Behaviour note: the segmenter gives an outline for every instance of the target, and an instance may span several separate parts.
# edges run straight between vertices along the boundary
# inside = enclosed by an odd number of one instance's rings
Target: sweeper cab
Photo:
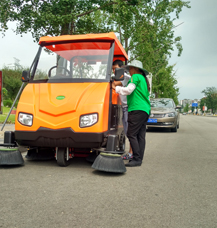
[[[55,37],[41,37],[39,43],[39,49],[31,66],[29,71],[24,71],[22,75],[22,80],[25,85],[19,100],[16,113],[15,132],[7,132],[5,143],[15,144],[28,148],[27,158],[31,159],[38,158],[55,157],[59,166],[68,166],[70,158],[77,157],[94,157],[93,154],[99,152],[114,154],[120,154],[124,153],[125,143],[125,138],[121,116],[122,114],[120,103],[119,96],[112,88],[112,80],[123,80],[124,70],[120,69],[116,70],[115,76],[112,77],[112,64],[114,60],[119,59],[126,62],[128,57],[123,47],[113,32],[105,34],[71,35],[66,35]]]

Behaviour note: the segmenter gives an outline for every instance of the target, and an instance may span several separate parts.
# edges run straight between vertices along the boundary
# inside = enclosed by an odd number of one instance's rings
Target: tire
[[[66,148],[58,148],[57,155],[57,164],[62,167],[65,167],[69,165],[69,159],[67,162],[66,155],[67,157],[67,152]]]
[[[175,128],[171,128],[171,132],[177,132],[177,124]]]

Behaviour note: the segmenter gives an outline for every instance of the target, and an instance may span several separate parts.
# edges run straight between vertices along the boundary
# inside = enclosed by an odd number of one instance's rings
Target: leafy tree
[[[179,91],[176,87],[177,82],[173,68],[174,66],[168,66],[168,60],[173,50],[174,44],[178,49],[178,56],[180,56],[183,50],[180,41],[182,37],[175,37],[173,28],[174,28],[173,22],[178,16],[183,6],[189,7],[188,2],[180,1],[153,1],[147,5],[149,7],[144,9],[145,21],[143,16],[138,22],[137,26],[142,31],[137,33],[136,32],[137,36],[135,40],[133,45],[131,40],[131,46],[136,44],[136,48],[132,51],[137,58],[142,61],[146,69],[147,69],[152,73],[153,77],[153,87],[152,89],[155,94],[155,97],[160,97],[162,93],[158,93],[163,91],[163,95],[168,93],[168,90],[172,90],[168,94],[173,94],[175,95],[170,97],[177,100],[178,92]],[[176,18],[171,18],[171,13],[176,11]],[[166,83],[170,84],[170,86],[166,86],[165,87]],[[161,86],[162,83],[164,86]]]
[[[173,72],[173,66],[164,66],[166,67],[162,67],[158,72],[157,77],[153,77],[153,90],[155,94],[156,99],[157,97],[172,98],[177,105],[178,103],[178,99],[179,89],[175,86],[177,83],[177,81]]]
[[[168,60],[175,45],[178,50],[178,56],[180,56],[182,52],[181,37],[174,37],[174,22],[178,17],[183,7],[187,7],[190,8],[189,1],[175,0],[176,1],[155,0],[149,1],[141,0],[134,6],[122,7],[121,4],[112,6],[114,10],[110,20],[106,22],[116,25],[114,27],[119,34],[119,38],[125,49],[130,55],[130,60],[137,59],[143,62],[143,66],[153,74],[153,81],[152,90],[155,94],[155,97],[160,97],[165,95],[169,96],[178,102],[177,95],[178,97],[179,90],[176,86],[177,82],[173,68],[175,66],[168,66]],[[168,86],[162,87],[161,84],[164,84],[169,81]]]
[[[173,68],[175,66],[168,66],[168,60],[175,45],[178,49],[178,57],[182,52],[181,37],[174,37],[174,22],[178,17],[183,7],[189,7],[189,1],[179,0],[86,0],[0,0],[0,17],[1,31],[4,32],[8,29],[7,24],[8,21],[16,21],[17,25],[16,34],[22,34],[30,31],[37,42],[40,36],[50,35],[52,36],[69,34],[97,33],[114,31],[119,34],[119,39],[130,56],[130,60],[137,59],[143,62],[143,66],[153,74],[153,83],[152,90],[157,98],[163,94],[174,99],[177,104],[178,89],[176,86],[177,82]]]
[[[204,93],[205,97],[204,99],[203,97],[203,103],[205,103],[208,109],[212,109],[212,111],[213,115],[217,110],[217,88],[213,87],[208,87],[201,92]]]
[[[2,70],[3,74],[3,86],[7,92],[6,95],[6,97],[3,96],[3,99],[9,99],[13,101],[15,99],[18,92],[20,88],[22,83],[21,78],[22,72],[22,68],[18,69],[9,69],[8,67],[4,67]]]
[[[188,112],[189,110],[189,106],[187,102],[184,108],[184,112]]]
[[[91,14],[101,10],[105,10],[107,14],[112,13],[113,11],[113,5],[117,5],[121,3],[122,6],[134,5],[138,2],[134,0],[116,0],[112,1],[98,0],[46,0],[1,0],[0,5],[0,17],[1,31],[4,32],[8,29],[7,22],[10,21],[16,21],[17,23],[16,33],[19,34],[30,32],[32,33],[34,40],[38,41],[41,36],[51,35],[53,36],[71,34],[79,34],[91,32],[107,32],[111,30],[106,23],[102,22],[100,24],[96,17],[91,17]]]
[[[3,88],[2,91],[3,95],[3,99],[8,99],[8,92],[6,88]]]
[[[206,104],[206,98],[205,97],[201,99],[200,102],[199,106],[202,111],[203,111],[203,106],[207,105]]]

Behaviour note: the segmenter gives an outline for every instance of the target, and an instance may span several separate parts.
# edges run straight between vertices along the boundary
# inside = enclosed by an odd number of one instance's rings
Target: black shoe
[[[130,167],[141,166],[142,162],[137,161],[133,160],[128,163],[124,165],[127,167]]]

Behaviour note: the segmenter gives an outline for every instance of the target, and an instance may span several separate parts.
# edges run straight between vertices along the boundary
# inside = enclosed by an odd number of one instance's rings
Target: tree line
[[[3,67],[2,71],[3,77],[3,87],[2,91],[3,97],[3,102],[4,106],[6,106],[11,107],[15,99],[20,88],[22,83],[21,78],[22,72],[24,69],[20,67],[20,68],[15,69],[11,69],[7,67]],[[17,104],[16,102],[16,104],[15,107]]]
[[[204,96],[200,101],[198,108],[200,108],[201,111],[206,111],[202,109],[205,105],[207,108],[207,110],[211,110],[211,111],[214,115],[217,111],[217,88],[215,87],[208,87],[202,91],[200,92],[204,94]],[[190,109],[188,102],[183,109],[184,112],[188,112]],[[191,107],[192,112],[194,111],[194,107]]]
[[[202,93],[206,96],[202,98],[200,102],[200,106],[201,110],[203,110],[203,106],[207,106],[207,109],[211,109],[213,114],[215,114],[217,111],[217,88],[215,87],[208,87],[202,91]]]
[[[0,1],[0,31],[3,33],[8,30],[7,22],[12,21],[17,21],[16,34],[22,34],[31,31],[34,41],[38,42],[40,37],[49,35],[56,36],[70,34],[102,33],[115,32],[129,56],[129,61],[136,59],[142,61],[145,69],[152,73],[152,91],[156,97],[169,97],[174,99],[175,103],[178,103],[179,88],[177,86],[177,81],[174,69],[174,65],[169,65],[168,61],[175,46],[180,57],[183,50],[181,43],[181,37],[175,37],[174,32],[175,27],[180,26],[174,23],[184,7],[190,8],[190,1],[178,0],[78,0],[6,0]]]

